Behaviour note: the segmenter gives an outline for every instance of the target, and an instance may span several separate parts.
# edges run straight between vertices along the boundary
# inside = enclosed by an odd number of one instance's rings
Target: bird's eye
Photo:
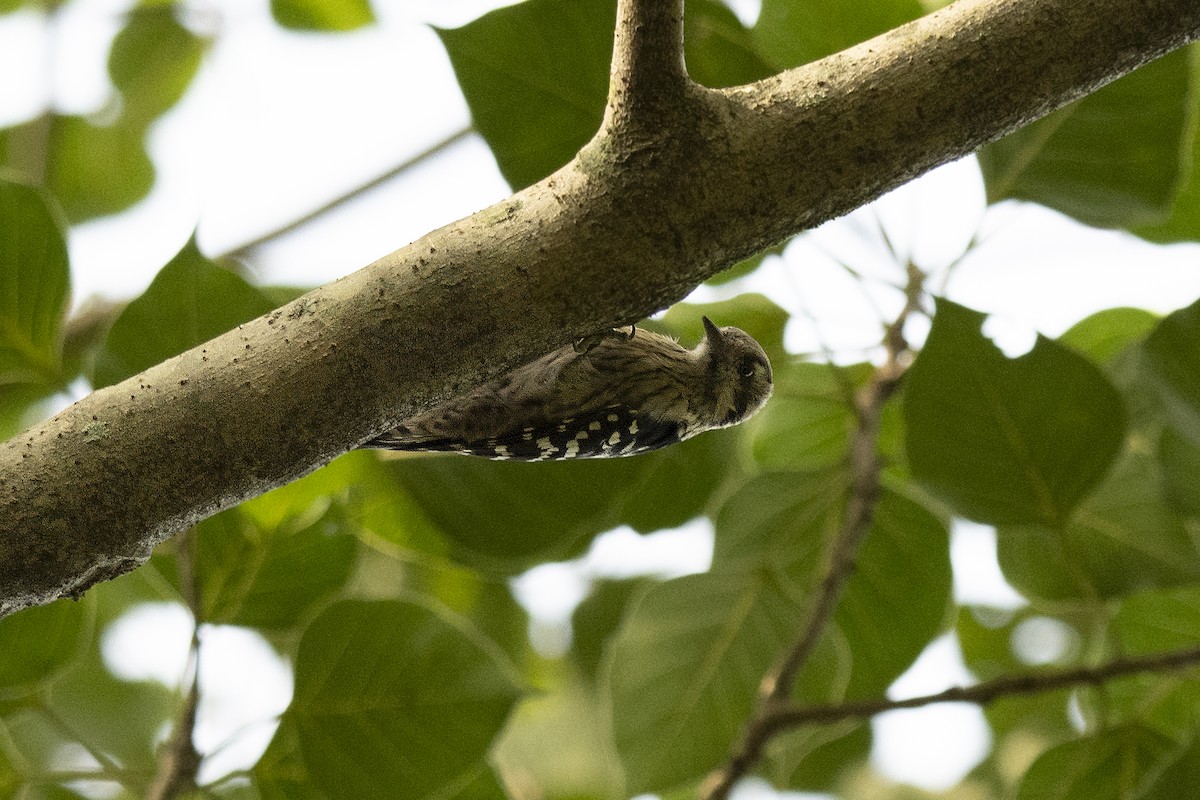
[[[755,374],[757,367],[756,363],[753,359],[747,358],[740,361],[737,367],[737,374],[743,378],[750,378]]]

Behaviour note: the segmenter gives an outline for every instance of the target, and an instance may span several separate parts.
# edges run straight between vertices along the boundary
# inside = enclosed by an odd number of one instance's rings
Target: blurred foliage
[[[483,768],[489,746],[522,691],[513,673],[486,638],[453,616],[416,603],[396,601],[343,601],[327,607],[305,630],[297,652],[295,697],[280,730],[294,726],[301,758],[324,795],[334,800],[379,796],[384,789],[393,796],[412,797],[443,796],[452,786],[460,790]],[[375,757],[363,760],[357,753],[375,753]],[[400,654],[419,654],[416,658],[396,657]]]
[[[271,0],[271,14],[282,27],[299,30],[322,31],[347,31],[356,29],[374,22],[374,14],[367,0]]]
[[[301,480],[201,522],[190,535],[162,545],[147,565],[86,595],[0,619],[0,798],[144,797],[181,703],[179,686],[119,676],[102,644],[115,625],[145,602],[188,605],[199,623],[251,629],[295,668],[295,695],[264,754],[244,776],[207,787],[210,796],[246,798],[506,798],[614,800],[641,791],[686,798],[742,731],[762,679],[810,611],[853,487],[849,455],[871,366],[800,362],[782,347],[789,314],[763,296],[743,293],[718,304],[678,306],[646,326],[694,342],[703,314],[754,333],[774,360],[776,395],[752,423],[633,460],[535,465],[353,452]],[[1107,310],[1011,359],[983,336],[981,313],[941,300],[924,350],[884,414],[885,485],[853,575],[793,693],[799,703],[878,698],[935,638],[950,631],[973,674],[984,680],[1045,665],[1023,639],[1031,625],[1049,625],[1064,638],[1052,664],[1074,667],[1197,644],[1200,601],[1200,303],[1163,318],[1132,308]],[[252,286],[237,264],[212,261],[191,241],[128,303],[91,302],[68,315],[67,225],[130,208],[154,186],[146,132],[186,94],[211,42],[171,0],[146,0],[122,15],[107,61],[112,97],[91,115],[45,112],[0,132],[0,434],[13,435],[80,377],[96,388],[117,382],[298,295],[296,286]],[[771,742],[758,772],[780,788],[882,798],[1190,798],[1200,769],[1200,680],[1183,672],[997,700],[985,708],[993,749],[960,786],[939,794],[886,785],[872,770],[870,725],[848,722],[790,730]],[[1196,50],[1181,50],[984,149],[980,156],[990,202],[1016,197],[1159,241],[1194,241],[1200,233]],[[527,0],[440,35],[478,129],[514,189],[533,183],[567,162],[595,131],[604,107],[616,0]],[[918,16],[925,6],[910,0],[764,0],[758,21],[747,27],[719,0],[688,0],[686,23],[688,68],[707,87],[738,85],[823,56]],[[574,612],[563,654],[535,653],[509,578],[530,567],[584,554],[598,535],[620,525],[645,534],[703,517],[716,529],[712,568],[702,575],[595,580]],[[1027,603],[1017,610],[958,606],[952,601],[948,517],[996,524],[1000,566]],[[375,22],[367,0],[271,0],[277,24],[311,34],[354,30]],[[0,12],[57,13],[57,0],[0,0]],[[713,279],[727,295],[763,261],[760,255]]]
[[[963,517],[990,524],[1038,523],[1060,527],[1109,466],[1125,435],[1125,412],[1118,392],[1096,366],[1070,349],[1042,337],[1028,354],[1009,360],[981,333],[984,315],[940,298],[934,325],[905,386],[906,453],[913,470]]]
[[[1192,137],[1196,113],[1200,107],[1190,69],[1190,51],[1181,48],[981,150],[980,156],[990,203],[1009,198],[1032,200],[1050,206],[1094,226],[1136,228],[1165,223],[1171,214],[1182,182],[1190,170],[1188,139]]]
[[[72,223],[123,211],[146,196],[154,184],[155,172],[146,150],[146,137],[152,123],[177,102],[195,77],[209,42],[179,22],[173,4],[145,4],[130,9],[112,43],[107,67],[113,90],[106,106],[89,116],[63,115],[51,109],[28,121],[0,131],[0,164],[29,178],[40,177]],[[59,2],[28,3],[53,14]]]
[[[813,61],[871,38],[922,15],[924,11],[918,0],[880,0],[866,4],[850,0],[764,0],[761,12],[753,30],[754,40],[759,50],[776,71]]]
[[[31,384],[50,390],[61,382],[62,331],[68,298],[69,274],[65,239],[54,209],[43,193],[36,188],[12,181],[1,181],[0,189],[0,253],[0,386]]]

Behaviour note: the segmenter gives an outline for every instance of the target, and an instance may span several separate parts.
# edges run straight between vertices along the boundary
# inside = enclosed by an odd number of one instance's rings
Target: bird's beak
[[[723,342],[719,329],[706,315],[702,319],[705,329],[707,342],[710,349],[715,350],[719,348]]]

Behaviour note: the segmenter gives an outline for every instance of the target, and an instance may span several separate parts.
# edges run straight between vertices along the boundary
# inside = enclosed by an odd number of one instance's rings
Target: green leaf
[[[1144,592],[1127,597],[1121,603],[1112,625],[1121,654],[1154,654],[1172,650],[1196,647],[1200,614],[1200,590],[1193,586],[1176,589]],[[1171,736],[1192,737],[1200,724],[1200,684],[1194,669],[1138,675],[1105,686],[1106,709],[1117,718],[1141,722]]]
[[[592,681],[598,678],[605,650],[613,634],[619,627],[631,603],[654,583],[646,577],[620,580],[603,580],[596,583],[587,597],[576,608],[571,617],[572,640],[571,657],[580,668],[584,676]]]
[[[744,723],[763,676],[793,634],[816,573],[832,519],[840,512],[844,483],[840,475],[781,473],[760,475],[738,490],[725,504],[716,518],[717,537],[712,573],[672,580],[648,589],[610,643],[608,682],[613,712],[615,742],[625,769],[630,793],[664,790],[705,773],[720,761]]]
[[[474,776],[469,778],[465,784],[455,787],[453,792],[445,796],[446,800],[508,800],[508,794],[503,787],[495,771],[485,764],[481,764]]]
[[[1015,654],[1012,645],[1014,630],[1020,623],[1037,613],[1028,607],[1014,610],[975,606],[962,606],[958,611],[955,630],[965,665],[981,680],[989,680],[1027,667]]]
[[[392,467],[397,487],[414,501],[425,517],[467,558],[516,572],[543,558],[568,556],[581,541],[613,526],[616,506],[631,466],[616,462],[593,462],[530,464],[511,462],[493,462],[453,455],[399,459]]]
[[[43,195],[32,187],[0,179],[0,386],[13,383],[56,383],[60,372],[61,333],[69,291],[68,258],[60,221]]]
[[[315,786],[301,755],[297,727],[293,719],[286,715],[282,720],[266,750],[252,770],[254,785],[263,800],[327,800],[326,796]]]
[[[1125,414],[1120,396],[1095,365],[1067,348],[1040,336],[1031,352],[1010,361],[980,333],[984,315],[939,298],[935,321],[925,346],[906,379],[904,409],[907,454],[914,476],[963,516],[992,524],[1036,522],[1059,526],[1108,469],[1122,441],[1125,429]]]
[[[567,678],[556,690],[525,699],[514,714],[494,753],[494,761],[504,765],[505,775],[522,775],[522,785],[537,786],[538,797],[568,800],[614,800],[628,796],[622,790],[624,780],[611,743],[607,709],[590,684],[583,684]]]
[[[374,546],[373,537],[399,547],[441,557],[447,555],[450,548],[440,531],[430,522],[417,502],[397,485],[396,473],[404,468],[402,464],[381,460],[375,452],[356,450],[343,455],[324,467],[302,478],[242,504],[239,508],[262,527],[271,529],[291,518],[315,519],[334,501],[341,502],[347,521],[359,532],[366,532],[365,543]]]
[[[962,607],[959,612],[956,631],[965,662],[969,670],[982,681],[1028,670],[1028,665],[1017,657],[1013,645],[1013,635],[1019,624],[1040,613],[1029,607],[1013,610],[978,607]],[[985,707],[984,712],[999,748],[1004,748],[1007,742],[1054,741],[1078,735],[1071,716],[1079,710],[1073,698],[1075,690],[1065,689],[1031,696],[1016,695],[996,700]]]
[[[333,501],[344,501],[349,508],[361,513],[362,497],[351,493],[361,485],[386,481],[385,490],[392,490],[387,471],[373,453],[363,450],[354,450],[336,459],[325,466],[299,479],[243,502],[238,510],[264,529],[273,529],[290,520],[314,518],[323,514]]]
[[[1161,477],[1152,455],[1132,449],[1123,454],[1109,474],[1062,527],[1033,523],[998,527],[998,558],[1007,580],[1022,593],[1051,600],[1097,599],[1121,596],[1140,589],[1175,586],[1200,580],[1200,563],[1194,529],[1164,503]]]
[[[765,469],[815,469],[835,466],[846,459],[855,424],[853,393],[867,372],[863,369],[839,367],[835,365],[797,362],[785,362],[774,367],[775,388],[771,400],[761,413],[755,431],[753,451],[757,463]]]
[[[1200,300],[1187,307],[1175,312],[1163,319],[1145,341],[1143,350],[1146,373],[1170,421],[1179,432],[1200,445]]]
[[[1163,475],[1166,498],[1173,509],[1194,519],[1200,518],[1200,444],[1185,437],[1171,428],[1164,430],[1160,440],[1158,452]]]
[[[48,771],[54,752],[61,749],[64,743],[62,735],[50,728],[43,717],[31,711],[6,712],[0,723],[0,736],[6,745],[0,749],[0,787],[11,785],[12,791],[0,795],[5,800],[26,800],[31,790],[33,781],[41,773]],[[35,800],[43,800],[40,795]]]
[[[1059,342],[1087,356],[1100,367],[1122,396],[1127,417],[1127,437],[1132,441],[1140,438],[1154,439],[1162,428],[1163,413],[1152,383],[1145,374],[1144,342],[1161,321],[1159,316],[1135,309],[1116,308],[1101,311],[1079,322],[1060,337]]]
[[[34,606],[0,619],[0,696],[31,692],[54,677],[72,663],[90,634],[90,605],[65,599],[43,606]]]
[[[311,291],[313,287],[305,287],[285,285],[270,285],[257,287],[262,294],[266,297],[274,308],[286,305],[298,299],[303,295]]]
[[[128,302],[107,300],[97,295],[92,295],[68,317],[64,328],[63,347],[63,374],[71,379],[79,375],[92,375],[96,358],[102,348],[113,323],[124,309]]]
[[[1101,310],[1078,322],[1060,336],[1058,342],[1080,352],[1099,364],[1107,364],[1134,344],[1144,339],[1157,325],[1159,318],[1151,312],[1134,308],[1123,307]]]
[[[866,3],[849,0],[763,0],[761,13],[753,31],[760,52],[778,68],[793,67],[845,49],[905,23],[922,15],[925,11],[919,0],[876,0]]]
[[[764,771],[776,787],[801,792],[824,793],[834,797],[844,785],[844,778],[853,770],[864,768],[872,750],[872,732],[869,724],[849,722],[807,727],[782,732],[767,744],[768,761]]]
[[[346,582],[354,564],[356,540],[345,531],[339,507],[333,507],[317,520],[301,526],[282,524],[272,529],[261,528],[234,509],[203,521],[198,527],[196,573],[200,582],[204,621],[272,629],[285,628],[296,624]]]
[[[179,693],[154,681],[135,682],[118,679],[110,673],[101,656],[98,645],[103,639],[103,630],[54,684],[48,700],[53,712],[79,740],[95,744],[132,773],[155,774],[163,731],[176,719],[180,706]]]
[[[627,790],[630,795],[667,789],[700,776],[720,762],[745,723],[762,677],[794,632],[800,608],[775,575],[764,573],[703,574],[674,579],[649,589],[613,642],[609,678],[615,743],[627,776]]]
[[[781,254],[783,250],[783,245],[777,245],[769,250],[758,253],[735,264],[708,278],[704,284],[711,286],[720,286],[744,277],[754,272],[763,262],[767,256]]]
[[[636,486],[629,491],[619,509],[616,524],[629,526],[642,533],[678,527],[710,509],[711,501],[730,474],[737,474],[738,455],[743,429],[713,431],[677,446],[672,446],[659,458],[647,465]]]
[[[416,603],[343,601],[324,610],[302,636],[296,661],[295,696],[286,718],[295,725],[299,748],[307,772],[330,800],[381,798],[439,798],[470,785],[483,764],[489,748],[522,691],[506,666],[499,661],[494,650],[459,622]]]
[[[1193,45],[1182,49],[1190,60],[1190,80],[1188,96],[1188,113],[1191,130],[1185,137],[1190,140],[1190,146],[1186,143],[1179,165],[1181,172],[1179,184],[1169,216],[1157,224],[1135,227],[1133,232],[1147,240],[1165,243],[1181,241],[1195,241],[1200,230],[1200,136],[1195,135],[1195,127],[1200,116],[1200,48]]]
[[[951,579],[948,532],[942,523],[917,504],[889,491],[883,495],[876,510],[874,524],[860,550],[854,570],[819,647],[797,679],[796,692],[801,703],[826,703],[880,696],[942,630],[950,601]],[[838,775],[849,765],[863,759],[870,750],[870,727],[852,723],[798,730],[771,745],[770,773],[783,788],[832,792]],[[824,568],[827,558],[809,556],[807,560]],[[801,626],[809,617],[802,612],[793,625]],[[837,518],[831,499],[826,519]],[[814,574],[805,585],[812,591],[818,577]],[[745,513],[745,505],[726,513]],[[805,535],[820,540],[816,531]]]
[[[109,72],[114,85],[122,94],[122,115],[132,123],[144,126],[175,104],[187,89],[198,70],[206,44],[177,21],[173,6],[140,6],[132,11],[127,22],[114,39],[108,61]]]
[[[10,757],[4,749],[0,749],[0,797],[4,800],[14,800],[19,797],[19,793],[26,781],[18,772]],[[4,8],[0,7],[0,12],[4,11]]]
[[[36,421],[47,418],[53,413],[49,406],[46,387],[42,385],[24,383],[22,384],[0,384],[0,441],[7,439],[24,430]]]
[[[1018,800],[1125,800],[1131,797],[1146,775],[1171,748],[1170,740],[1149,729],[1131,725],[1101,732],[1095,735],[1055,746],[1040,756],[1026,774],[1017,793]]]
[[[71,222],[78,222],[123,211],[147,196],[154,183],[155,171],[144,147],[145,127],[121,117],[109,124],[99,124],[79,116],[55,116],[50,120],[47,136],[47,183]],[[36,120],[29,125],[41,124]]]
[[[356,576],[371,576],[375,583],[400,587],[398,597],[422,596],[465,618],[504,652],[513,663],[525,664],[532,655],[529,636],[529,613],[518,603],[505,579],[461,566],[449,560],[399,558],[380,554],[377,559],[362,558]]]
[[[276,21],[283,27],[296,30],[306,30],[332,32],[353,30],[373,23],[375,19],[368,0],[271,0],[271,12]]]
[[[873,526],[862,546],[853,572],[833,619],[852,656],[852,670],[845,694],[852,699],[882,695],[942,630],[951,601],[951,573],[948,530],[943,523],[918,504],[892,492],[885,492],[877,503]]]
[[[515,190],[530,185],[569,161],[599,128],[607,96],[616,0],[528,0],[522,3],[493,11],[458,29],[438,29],[477,128],[492,149],[502,174]]]
[[[594,535],[626,522],[643,530],[676,526],[702,513],[712,491],[730,467],[729,448],[738,435],[736,430],[708,433],[667,449],[631,458],[539,463],[495,462],[456,455],[399,459],[392,462],[397,484],[412,498],[427,520],[457,547],[462,555],[496,569],[521,570],[536,560],[570,557]]]
[[[723,573],[744,573],[767,572],[780,574],[780,580],[796,587],[798,591],[807,591],[814,582],[822,550],[840,520],[848,481],[845,475],[837,471],[824,472],[781,472],[760,474],[746,483],[724,503],[715,519],[716,531],[712,571]]]
[[[692,78],[702,85],[717,88],[747,84],[769,76],[776,71],[758,53],[756,43],[750,31],[744,27],[728,6],[716,0],[692,0],[686,5],[685,24],[685,54],[687,70]]]
[[[1200,625],[1200,588],[1186,587],[1162,591],[1150,591],[1131,595],[1123,600],[1115,618],[1115,627],[1123,647],[1127,652],[1142,654],[1195,646]]]
[[[1195,788],[1200,778],[1200,740],[1194,739],[1165,758],[1160,757],[1155,768],[1151,770],[1148,778],[1132,796],[1137,800],[1191,800],[1195,794]]]
[[[991,203],[1010,198],[1029,200],[1047,205],[1094,226],[1132,228],[1165,222],[1174,202],[1190,146],[1191,82],[1188,52],[1181,49],[1151,62],[1127,76],[980,150],[979,157]]]
[[[98,356],[94,383],[97,388],[113,384],[231,329],[239,324],[269,311],[273,308],[258,291],[238,276],[209,260],[200,253],[193,241],[188,243],[158,274],[143,295],[131,302],[113,324],[104,347]]]

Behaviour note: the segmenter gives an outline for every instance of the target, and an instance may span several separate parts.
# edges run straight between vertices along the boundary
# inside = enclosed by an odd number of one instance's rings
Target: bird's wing
[[[364,446],[407,451],[447,451],[487,457],[498,460],[542,461],[626,456],[651,451],[680,441],[681,432],[677,423],[662,420],[622,406],[611,406],[564,420],[546,429],[527,428],[497,437],[473,441],[445,438],[417,438],[393,431],[370,442]]]

